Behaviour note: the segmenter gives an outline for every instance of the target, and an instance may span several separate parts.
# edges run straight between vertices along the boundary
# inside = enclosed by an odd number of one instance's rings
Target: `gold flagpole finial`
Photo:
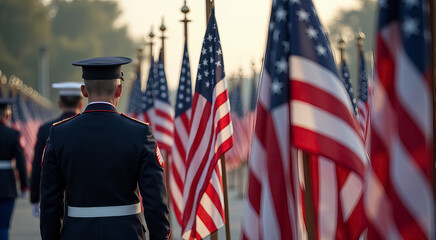
[[[160,54],[161,52],[162,62],[165,67],[165,39],[167,38],[164,34],[167,28],[166,27],[164,23],[164,16],[162,16],[162,23],[160,27],[161,35],[161,49]]]
[[[364,44],[365,34],[363,32],[359,32],[357,37],[356,38],[358,47],[360,48],[358,49],[362,49],[362,48]]]
[[[160,27],[160,29],[162,33],[163,36],[163,32],[166,31],[167,28],[166,27],[164,23],[164,16],[162,16],[162,23]]]
[[[346,47],[346,42],[343,37],[342,34],[340,34],[338,42],[338,48],[340,51],[344,51],[344,50]]]
[[[181,11],[184,15],[184,19],[183,19],[179,21],[184,23],[184,33],[185,41],[187,44],[188,40],[188,23],[192,21],[187,18],[187,14],[191,11],[190,10],[186,3],[186,0],[184,0],[184,4],[181,9]]]
[[[341,33],[338,41],[338,49],[340,52],[340,62],[341,66],[344,60],[344,53],[346,46],[346,42],[343,37]]]
[[[153,32],[153,26],[151,26],[151,28],[150,32],[148,36],[150,37],[150,40],[148,44],[150,45],[150,59],[152,62],[153,58],[153,44],[154,46],[153,40],[154,36],[155,36]]]
[[[181,9],[181,12],[185,14],[189,13],[190,11],[190,10],[186,3],[186,0],[184,0],[184,4]]]

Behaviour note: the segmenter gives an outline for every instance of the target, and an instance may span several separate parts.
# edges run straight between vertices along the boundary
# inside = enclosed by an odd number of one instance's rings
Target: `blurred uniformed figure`
[[[57,118],[44,124],[39,128],[37,136],[37,141],[35,146],[33,163],[32,164],[32,170],[30,186],[30,201],[32,205],[32,212],[34,216],[39,217],[40,187],[41,166],[42,154],[49,134],[49,130],[53,124],[60,121],[80,113],[83,106],[83,100],[80,88],[82,84],[77,82],[64,82],[62,83],[56,83],[52,84],[53,88],[58,90],[59,94],[59,99],[58,104],[62,114]]]
[[[83,113],[67,120],[54,124],[51,129],[44,153],[41,177],[41,205],[40,227],[43,240],[54,239],[76,240],[145,239],[145,230],[141,223],[139,191],[142,197],[145,218],[149,232],[150,239],[167,239],[170,233],[166,191],[162,156],[148,124],[135,120],[117,112],[116,107],[122,91],[121,79],[122,79],[121,65],[131,62],[131,58],[115,57],[103,57],[77,61],[73,65],[82,67],[84,84],[81,89],[84,96],[90,101]],[[67,207],[65,215],[63,217],[63,200]]]
[[[11,101],[8,99],[0,98],[0,240],[7,240],[10,223],[16,196],[17,198],[17,188],[13,165],[12,164],[12,159],[15,159],[15,164],[19,174],[21,193],[22,195],[27,189],[27,177],[24,153],[19,141],[21,133],[6,126],[11,117],[11,106],[10,108]]]

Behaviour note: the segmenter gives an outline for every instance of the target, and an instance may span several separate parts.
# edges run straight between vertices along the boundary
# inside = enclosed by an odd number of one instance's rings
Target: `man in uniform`
[[[17,196],[17,186],[12,163],[12,159],[15,159],[20,181],[21,193],[25,192],[27,188],[27,176],[25,159],[23,150],[20,144],[20,133],[17,131],[6,126],[11,117],[11,106],[10,108],[11,101],[8,99],[0,98],[0,240],[7,240],[10,225],[10,221],[14,207],[15,199]]]
[[[131,62],[131,58],[115,57],[103,57],[76,61],[73,65],[82,67],[84,83],[81,88],[83,95],[88,98],[88,105],[83,113],[67,120],[54,124],[51,129],[44,153],[41,177],[41,207],[40,227],[43,240],[56,239],[75,240],[145,239],[145,231],[141,223],[139,193],[141,194],[145,218],[149,232],[150,239],[168,239],[170,233],[167,200],[162,156],[148,124],[130,118],[123,114],[118,113],[116,108],[122,91],[121,79],[122,79],[121,65]],[[67,211],[63,217],[64,200]]]
[[[82,84],[77,82],[65,82],[61,83],[56,83],[52,84],[53,88],[58,90],[59,94],[59,98],[58,105],[62,113],[59,117],[42,125],[39,129],[37,136],[37,141],[35,146],[33,163],[32,164],[32,169],[30,187],[30,201],[32,205],[32,212],[35,217],[39,217],[40,187],[41,165],[42,155],[49,133],[50,127],[55,123],[68,118],[72,117],[80,112],[83,106],[83,100],[80,88]]]

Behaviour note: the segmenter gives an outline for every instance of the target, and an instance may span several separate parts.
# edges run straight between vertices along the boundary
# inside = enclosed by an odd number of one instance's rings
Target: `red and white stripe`
[[[291,103],[292,115],[292,123],[295,145],[311,154],[313,200],[315,215],[315,227],[317,239],[358,239],[364,229],[365,224],[362,204],[363,178],[365,167],[368,161],[367,155],[361,134],[361,130],[353,113],[352,105],[346,90],[336,75],[319,65],[299,56],[291,56],[290,60],[291,86],[292,98]]]
[[[20,132],[21,136],[20,139],[20,143],[23,148],[24,152],[24,155],[26,159],[26,162],[31,162],[30,158],[33,158],[33,149],[35,145],[36,141],[36,134],[34,130],[32,130],[31,126],[28,122],[24,122],[21,121],[12,123],[12,128]]]
[[[353,112],[351,101],[347,92],[341,81],[335,74],[312,61],[299,56],[291,56],[289,60],[291,84],[291,103],[292,115],[291,122],[294,138],[294,142],[297,147],[314,154],[323,156],[350,170],[363,177],[368,158],[361,135],[361,131]]]
[[[381,30],[377,38],[376,70],[377,74],[374,83],[374,94],[371,106],[371,167],[367,173],[367,189],[365,201],[365,209],[369,222],[368,237],[372,239],[434,239],[434,223],[432,180],[432,99],[430,79],[430,74],[422,76],[405,52],[401,40],[401,25],[397,23],[391,23]]]
[[[190,121],[191,109],[188,110],[174,119],[174,144],[172,148],[171,157],[171,169],[169,183],[170,181],[170,189],[171,193],[170,195],[174,213],[180,225],[181,224],[181,220],[183,208],[183,193],[185,178],[186,169],[185,164],[186,154],[188,146],[190,127],[189,128]]]
[[[144,122],[149,123],[150,123],[154,130],[155,124],[154,118],[155,114],[155,108],[153,107],[151,108],[150,108],[146,111],[141,113],[138,117],[137,119]]]
[[[359,122],[360,127],[362,130],[362,135],[365,142],[368,136],[369,130],[369,114],[370,116],[369,107],[369,101],[362,102],[359,98],[357,102],[358,113],[357,118]]]
[[[302,178],[304,174],[296,164],[297,160],[294,147],[298,147],[309,153],[314,160],[312,165],[313,201],[316,221],[315,226],[318,239],[358,239],[365,226],[362,204],[363,177],[368,159],[358,123],[354,115],[352,105],[347,92],[339,78],[328,70],[310,60],[297,56],[291,56],[289,60],[291,85],[291,105],[285,104],[268,113],[271,80],[267,72],[264,72],[257,111],[257,122],[262,124],[256,126],[250,162],[250,171],[248,195],[244,213],[242,230],[244,239],[301,239],[307,237],[305,222],[304,201]],[[275,186],[287,186],[282,189]],[[292,132],[294,139],[290,138]]]
[[[155,115],[153,117],[154,135],[158,144],[161,150],[165,150],[170,154],[174,141],[173,137],[174,119],[174,109],[170,104],[155,98],[154,103],[154,111]]]
[[[256,110],[249,112],[246,113],[246,118],[247,133],[249,141],[249,146],[248,144],[249,149],[249,153],[250,153],[252,140],[253,138],[255,126],[256,118]]]
[[[363,183],[361,178],[356,174],[348,170],[337,165],[335,162],[321,156],[310,155],[310,163],[313,198],[315,233],[316,239],[359,239],[366,226],[363,207]],[[301,195],[304,191],[304,178],[300,179]],[[301,157],[299,164],[302,165]],[[304,174],[302,170],[302,177]]]
[[[12,128],[17,129],[15,130],[20,131],[21,136],[20,139],[20,143],[23,148],[25,157],[27,163],[27,167],[31,167],[31,162],[33,161],[34,147],[36,143],[37,133],[39,126],[37,122],[33,120],[31,120],[24,122],[20,120],[20,121],[12,123]]]
[[[230,114],[230,107],[226,82],[224,78],[215,85],[211,103],[196,91],[194,95],[192,109],[191,128],[189,136],[188,148],[186,166],[186,176],[183,194],[183,202],[184,210],[182,214],[182,237],[185,239],[198,239],[208,235],[216,230],[224,224],[224,214],[222,198],[221,170],[219,168],[219,159],[233,144],[233,132]],[[204,201],[208,202],[208,209],[202,209]]]
[[[247,119],[232,115],[232,120],[234,140],[235,142],[234,146],[230,149],[226,155],[226,166],[227,170],[233,169],[239,167],[242,162],[246,162],[249,154],[251,141],[249,140],[248,133],[248,128],[246,120]]]
[[[299,190],[298,183],[298,169],[296,163],[296,159],[291,142],[290,114],[289,103],[284,104],[275,108],[270,113],[271,79],[268,72],[264,71],[262,77],[257,108],[257,115],[255,131],[253,139],[249,164],[249,170],[248,189],[242,223],[242,239],[248,239],[252,240],[261,239],[299,239],[297,211],[297,204],[298,198],[295,190]]]

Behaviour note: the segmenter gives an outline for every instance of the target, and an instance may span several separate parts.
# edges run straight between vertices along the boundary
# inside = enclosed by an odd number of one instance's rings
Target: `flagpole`
[[[208,21],[211,14],[212,7],[214,6],[214,0],[206,0],[206,27],[208,22]]]
[[[134,68],[134,72],[136,73],[141,72],[141,67],[144,56],[144,52],[143,48],[138,48],[137,53],[137,65],[135,70]],[[131,80],[130,93],[132,92],[132,89],[134,85],[134,82],[137,77],[138,76],[133,76],[133,78],[129,80]],[[141,87],[142,85],[142,80],[140,79],[139,80],[141,83]]]
[[[358,58],[358,63],[360,60],[361,56],[363,53],[363,47],[365,36],[366,35],[362,32],[359,32],[359,33],[356,39],[357,40],[358,56],[357,54]],[[359,73],[360,71],[359,69],[357,79],[360,79]]]
[[[436,119],[435,115],[436,99],[435,100],[436,75],[436,33],[434,29],[436,26],[435,2],[432,0],[429,1],[430,17],[430,23],[431,45],[431,55],[430,60],[431,65],[430,66],[431,70],[430,74],[431,82],[432,104],[432,108],[433,130],[433,156],[432,160],[433,176],[433,206],[436,207],[436,144],[435,140],[436,134]],[[433,210],[436,212],[436,209]]]
[[[164,36],[164,32],[166,31],[166,27],[164,23],[164,18],[162,15],[162,23],[160,27],[161,35],[161,52],[160,50],[162,57],[162,62],[165,67],[165,39],[168,37]]]
[[[164,159],[166,168],[165,175],[168,203],[169,212],[171,212],[170,195],[171,194],[170,177],[171,172],[170,159],[169,153],[168,151],[164,151]],[[161,35],[160,37],[161,41],[161,45],[160,54],[162,61],[162,62],[165,67],[165,39],[167,38],[165,35],[166,27],[164,23],[164,18],[162,15],[162,23],[160,27]],[[172,225],[171,216],[169,220],[170,228],[170,230]]]
[[[225,220],[225,224],[226,240],[230,240],[230,230],[229,226],[230,226],[229,216],[228,197],[227,184],[227,180],[226,167],[225,158],[224,154],[223,154],[220,159],[221,160],[222,174],[223,190],[224,196],[224,200]],[[213,234],[217,233],[217,231],[216,230]]]
[[[313,201],[313,194],[310,163],[309,153],[301,149],[302,153],[303,162],[304,180],[304,187],[305,185],[304,194],[304,205],[306,221],[306,228],[308,240],[315,240],[315,227]]]
[[[340,52],[340,65],[341,69],[344,61],[344,51],[346,44],[345,40],[343,39],[342,35],[340,35],[340,39],[338,41],[338,49]]]
[[[150,46],[150,62],[153,62],[153,39],[155,35],[154,35],[153,31],[153,27],[151,27],[151,30],[149,34],[150,40],[149,44]]]
[[[187,45],[188,41],[188,23],[192,21],[191,20],[187,19],[187,15],[190,11],[190,10],[186,3],[186,0],[184,0],[184,4],[181,9],[181,12],[184,13],[184,19],[183,19],[179,21],[184,23],[184,34],[185,42]]]
[[[138,59],[137,68],[139,69],[136,69],[140,72],[141,71],[141,67],[143,59],[143,48],[138,48],[137,53],[137,61]]]
[[[224,154],[223,154],[220,159],[221,160],[222,176],[223,187],[224,201],[225,218],[225,222],[226,240],[230,240],[229,216],[228,205],[227,181],[225,158]],[[206,0],[206,27],[211,14],[212,8],[214,5],[214,0]],[[217,240],[218,238],[218,230],[211,234],[211,240]]]

